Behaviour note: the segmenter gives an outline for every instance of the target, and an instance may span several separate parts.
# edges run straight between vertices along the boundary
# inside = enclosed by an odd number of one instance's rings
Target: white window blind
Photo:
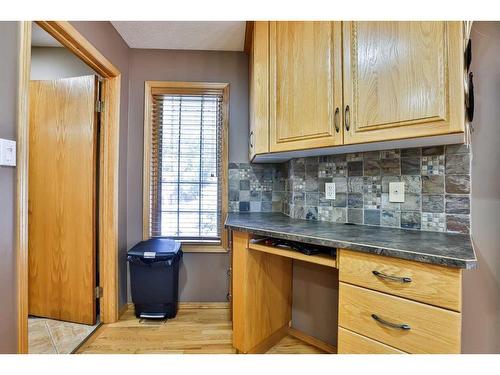
[[[221,238],[221,186],[222,120],[222,104],[223,96],[219,94],[189,95],[153,94],[152,135],[150,229],[152,237],[168,237],[186,241],[199,242],[218,242]]]

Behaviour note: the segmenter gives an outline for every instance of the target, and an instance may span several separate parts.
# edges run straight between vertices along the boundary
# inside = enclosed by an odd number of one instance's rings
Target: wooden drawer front
[[[339,261],[339,280],[345,282],[395,295],[461,312],[461,270],[453,268],[421,263],[382,256],[345,250],[341,250]],[[404,282],[385,277],[383,275],[410,278],[410,282]],[[379,276],[374,275],[373,271],[380,272]]]
[[[459,313],[411,301],[347,284],[341,282],[339,286],[339,325],[350,330],[409,353],[460,353],[460,343],[461,317]],[[387,322],[397,324],[406,324],[411,329],[394,328],[375,320],[373,314]]]
[[[338,333],[338,354],[406,354],[406,353],[376,341],[343,328],[339,326]]]

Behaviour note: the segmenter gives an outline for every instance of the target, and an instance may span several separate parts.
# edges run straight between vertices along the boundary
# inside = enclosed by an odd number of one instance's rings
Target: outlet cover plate
[[[404,182],[390,182],[389,185],[389,202],[400,203],[404,202],[405,200]]]
[[[334,200],[336,199],[336,190],[335,183],[331,182],[333,183],[325,183],[325,199]]]
[[[7,166],[16,167],[16,142],[12,140],[0,139],[0,166]]]

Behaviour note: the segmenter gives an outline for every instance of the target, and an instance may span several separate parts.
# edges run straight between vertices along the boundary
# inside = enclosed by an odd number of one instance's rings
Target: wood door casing
[[[463,132],[464,128],[463,91],[461,83],[463,75],[463,49],[461,22],[394,22],[343,22],[343,38],[344,110],[349,105],[350,131],[344,131],[344,143],[349,144],[409,138]]]
[[[28,246],[29,270],[29,313],[32,315],[88,324],[96,324],[96,302],[94,294],[96,282],[96,233],[97,165],[97,114],[95,110],[97,79],[94,75],[48,81],[30,81],[29,179],[28,202],[29,237]]]
[[[331,146],[342,143],[342,76],[341,27],[340,22],[278,22],[274,21],[270,23],[270,40],[269,44],[270,56],[270,151],[275,152]],[[339,125],[339,133],[335,129],[335,120]],[[339,108],[338,116],[334,116],[336,108]]]
[[[254,21],[252,44],[250,53],[249,74],[249,106],[250,110],[249,123],[250,128],[249,141],[249,159],[252,160],[255,155],[269,152],[269,21]]]

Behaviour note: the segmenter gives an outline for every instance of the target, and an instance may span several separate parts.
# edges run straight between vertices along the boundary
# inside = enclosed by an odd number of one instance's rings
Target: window
[[[144,238],[165,237],[174,238],[190,243],[217,244],[226,245],[226,237],[223,224],[227,203],[226,175],[227,171],[227,102],[228,86],[224,84],[208,84],[161,82],[146,82],[145,141],[144,208]]]

